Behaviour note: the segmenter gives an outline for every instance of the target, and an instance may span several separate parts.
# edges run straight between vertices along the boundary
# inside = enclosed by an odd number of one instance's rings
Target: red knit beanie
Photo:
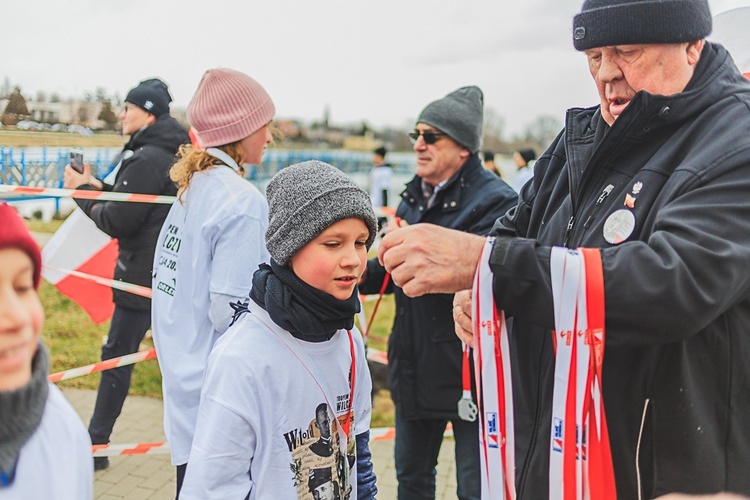
[[[272,100],[260,84],[245,74],[231,69],[217,68],[205,72],[193,97],[187,108],[187,116],[191,126],[195,129],[203,148],[225,145],[244,139],[267,124],[274,116],[275,110]]]
[[[37,244],[30,234],[24,223],[14,208],[5,203],[0,203],[0,250],[8,248],[17,248],[27,253],[34,266],[34,285],[37,290],[40,282],[41,264],[41,254]]]

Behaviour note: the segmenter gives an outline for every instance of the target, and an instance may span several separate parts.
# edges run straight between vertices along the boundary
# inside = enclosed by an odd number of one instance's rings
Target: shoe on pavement
[[[95,471],[107,469],[110,465],[108,457],[104,456],[105,457],[95,457],[93,458],[94,462],[94,469]]]

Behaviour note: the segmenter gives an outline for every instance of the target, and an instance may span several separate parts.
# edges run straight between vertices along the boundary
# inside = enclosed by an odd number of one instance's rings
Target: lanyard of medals
[[[474,350],[474,369],[477,392],[479,422],[482,499],[515,499],[515,455],[512,389],[509,340],[504,315],[501,310],[499,315],[494,303],[492,273],[489,266],[489,258],[495,238],[488,238],[481,254],[474,281],[473,290],[472,312],[473,330],[476,346]],[[464,398],[470,389],[464,376]],[[468,373],[468,357],[464,356],[464,372]]]
[[[553,343],[555,350],[555,366],[551,429],[549,482],[550,500],[581,500],[585,498],[615,498],[614,477],[601,389],[601,380],[604,346],[604,309],[603,278],[600,252],[595,249],[572,250],[555,246],[551,251],[550,266],[555,318],[555,329],[553,333]]]
[[[354,407],[354,395],[356,372],[356,358],[353,337],[351,330],[347,330],[349,342],[351,358],[350,371],[350,386],[349,409],[344,418],[343,423],[340,423],[334,411],[336,407],[331,402],[333,399],[329,397],[329,391],[324,387],[325,381],[321,375],[315,364],[308,354],[290,334],[273,323],[269,324],[257,315],[255,316],[262,323],[293,353],[313,379],[321,391],[334,417],[339,434],[340,440],[340,448],[342,455],[346,455],[346,447],[352,431],[352,427]]]

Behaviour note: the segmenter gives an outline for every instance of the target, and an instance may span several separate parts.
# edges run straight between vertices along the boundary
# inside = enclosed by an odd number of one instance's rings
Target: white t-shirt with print
[[[354,421],[345,454],[341,453],[338,428],[331,414],[341,419],[348,413],[350,392],[349,377],[351,362],[349,334],[343,330],[338,331],[330,341],[319,343],[299,341],[272,323],[266,311],[255,304],[251,313],[245,314],[220,338],[211,354],[203,388],[197,426],[181,499],[228,498],[244,498],[250,492],[250,499],[314,499],[311,487],[338,491],[341,499],[351,487],[351,498],[356,498],[356,435],[369,430],[371,411],[371,383],[361,335],[355,328],[351,331],[355,349]],[[316,412],[322,405],[333,410],[321,424]],[[296,343],[307,354],[300,357],[287,347],[288,342]],[[323,430],[329,423],[330,433]]]
[[[152,329],[163,380],[164,418],[165,433],[171,450],[173,466],[187,463],[198,410],[201,383],[210,350],[222,332],[216,330],[209,317],[210,293],[247,298],[252,282],[252,276],[260,263],[270,261],[265,245],[265,234],[268,218],[267,202],[257,188],[226,166],[220,165],[205,171],[195,173],[181,203],[173,203],[157,241],[152,282]],[[226,313],[230,318],[234,312],[227,302]]]
[[[54,384],[49,384],[49,392],[40,425],[21,449],[13,483],[7,487],[0,486],[0,500],[50,499],[71,500],[88,500],[93,498],[93,465],[91,441],[81,419],[59,389]]]

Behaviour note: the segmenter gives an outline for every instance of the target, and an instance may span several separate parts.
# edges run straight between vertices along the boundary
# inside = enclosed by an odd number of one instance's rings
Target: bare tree
[[[557,118],[551,115],[540,115],[535,118],[526,128],[520,140],[524,142],[536,144],[543,151],[552,142],[562,129],[562,122]]]

